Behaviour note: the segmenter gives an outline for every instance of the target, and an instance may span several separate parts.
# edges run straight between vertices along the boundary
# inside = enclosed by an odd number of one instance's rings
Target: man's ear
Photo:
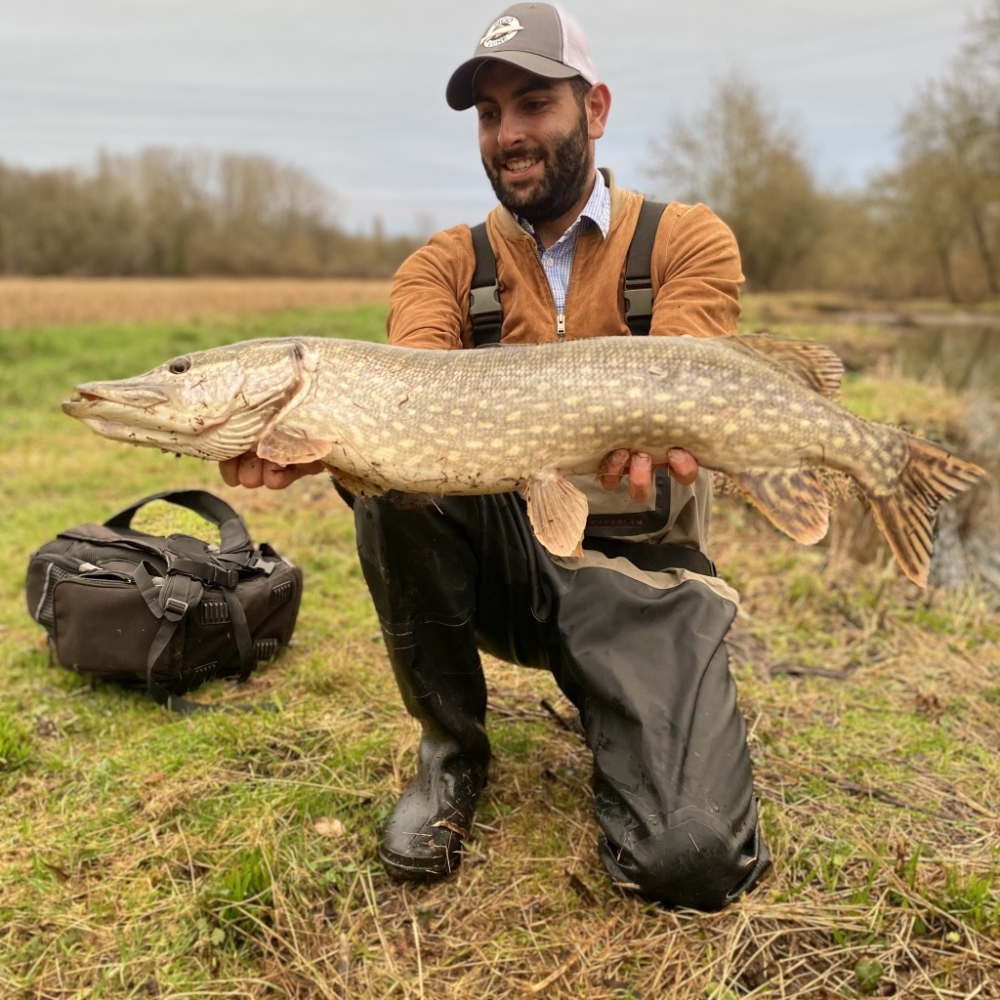
[[[585,98],[585,105],[588,121],[588,137],[591,141],[601,138],[604,133],[611,105],[611,94],[606,84],[599,82],[592,86]]]
[[[306,463],[324,458],[331,451],[332,443],[318,407],[308,405],[314,401],[317,385],[318,355],[301,342],[291,341],[289,347],[292,361],[298,372],[298,385],[286,403],[265,428],[257,445],[256,452],[259,457],[282,466]]]

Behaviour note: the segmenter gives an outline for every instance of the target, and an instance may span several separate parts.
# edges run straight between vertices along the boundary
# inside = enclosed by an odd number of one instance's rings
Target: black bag
[[[44,627],[60,664],[82,675],[142,684],[158,702],[184,714],[202,706],[178,696],[212,678],[234,676],[246,681],[258,661],[270,659],[291,640],[302,593],[302,571],[265,544],[255,548],[243,520],[222,499],[201,490],[167,492],[147,497],[100,525],[85,524],[63,532],[30,556],[26,587],[29,614]],[[152,500],[164,500],[192,510],[220,528],[221,547],[179,533],[164,539],[129,528],[133,515]]]

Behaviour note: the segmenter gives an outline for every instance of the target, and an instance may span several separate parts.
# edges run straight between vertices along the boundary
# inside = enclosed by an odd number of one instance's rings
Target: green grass
[[[0,997],[5,999],[414,997],[815,997],[995,995],[1000,959],[998,704],[1000,700],[1000,615],[982,594],[922,595],[885,565],[825,567],[826,551],[797,547],[732,499],[717,503],[713,556],[745,599],[733,636],[732,663],[748,727],[764,829],[777,863],[771,879],[722,915],[669,914],[610,887],[595,853],[587,748],[539,707],[543,697],[570,714],[548,675],[487,661],[496,765],[461,874],[443,886],[399,888],[384,876],[375,858],[379,827],[414,767],[417,730],[399,702],[357,561],[349,512],[321,477],[280,492],[229,490],[211,465],[105,442],[61,414],[57,404],[81,381],[134,374],[180,352],[256,336],[319,335],[382,336],[384,308],[298,312],[216,325],[166,322],[0,332],[0,426],[5,436],[0,508]],[[198,696],[281,701],[282,712],[173,717],[142,695],[88,682],[50,663],[43,634],[24,609],[23,580],[29,553],[64,527],[105,518],[145,493],[197,485],[220,493],[243,513],[257,542],[267,540],[304,567],[307,586],[293,646],[281,660],[265,666],[242,691],[219,682]],[[955,401],[924,387],[861,375],[846,385],[847,404],[879,420],[949,411]],[[161,531],[170,521],[160,511],[146,522]]]

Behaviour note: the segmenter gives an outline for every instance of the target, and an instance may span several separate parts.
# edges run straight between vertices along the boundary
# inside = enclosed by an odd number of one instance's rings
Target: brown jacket
[[[674,202],[669,205],[658,226],[651,263],[654,308],[650,334],[712,336],[736,333],[739,312],[738,287],[743,280],[737,246],[729,228],[704,205],[687,206]],[[462,225],[440,232],[400,267],[392,285],[388,326],[390,343],[408,347],[452,349],[473,346],[467,305],[475,261],[469,226]],[[610,172],[602,171],[611,189],[611,224],[606,239],[594,225],[580,234],[565,307],[566,339],[630,334],[624,320],[623,282],[626,256],[638,216],[642,196],[617,187]],[[488,233],[497,258],[497,272],[504,317],[502,340],[507,343],[537,343],[557,340],[555,305],[532,238],[505,208],[499,205],[488,216]]]

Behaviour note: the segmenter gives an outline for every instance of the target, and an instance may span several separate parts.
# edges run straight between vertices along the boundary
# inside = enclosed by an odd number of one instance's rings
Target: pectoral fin
[[[830,504],[823,484],[814,470],[807,468],[778,470],[748,470],[727,473],[739,489],[774,525],[800,543],[813,545],[826,535],[829,525]]]
[[[284,466],[312,462],[323,458],[328,455],[332,447],[332,442],[323,439],[310,430],[291,423],[278,423],[274,420],[257,445],[256,451],[259,457]]]
[[[582,557],[582,541],[588,514],[588,503],[585,494],[556,472],[544,472],[530,478],[526,492],[528,516],[536,537],[552,555]]]

